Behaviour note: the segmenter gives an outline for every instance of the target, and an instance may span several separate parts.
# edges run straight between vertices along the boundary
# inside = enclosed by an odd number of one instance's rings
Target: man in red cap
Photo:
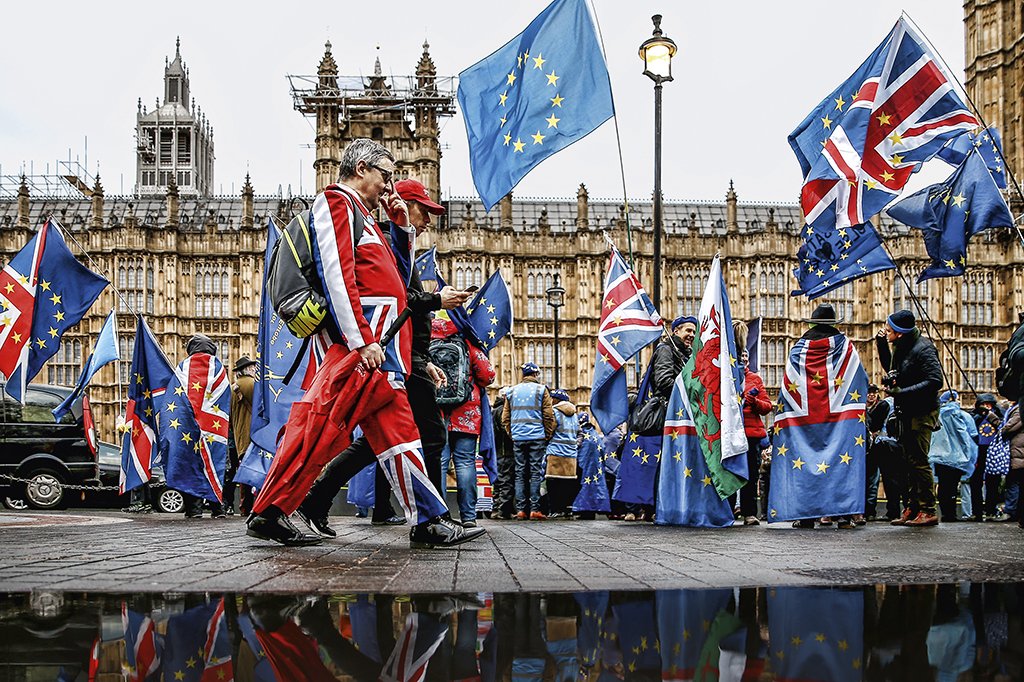
[[[424,460],[430,480],[439,491],[445,490],[440,456],[448,438],[435,398],[435,387],[445,380],[445,375],[431,363],[428,352],[431,332],[431,312],[442,309],[451,309],[467,301],[472,292],[459,291],[448,285],[438,292],[424,292],[410,254],[402,252],[412,240],[409,228],[392,223],[381,227],[390,228],[392,245],[407,283],[407,304],[411,311],[412,338],[411,371],[404,382],[414,420],[420,435]],[[328,538],[337,535],[329,525],[328,514],[332,501],[339,491],[355,474],[377,459],[366,438],[360,438],[327,465],[298,510],[312,528]],[[431,215],[443,215],[446,209],[431,200],[426,188],[417,180],[407,179],[395,183],[395,192],[407,205],[409,226],[419,235],[431,225]],[[374,524],[404,524],[402,517],[395,517],[390,501],[390,486],[379,467],[375,487]]]

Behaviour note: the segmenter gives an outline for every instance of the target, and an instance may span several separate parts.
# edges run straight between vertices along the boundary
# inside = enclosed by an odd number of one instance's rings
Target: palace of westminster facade
[[[271,216],[283,225],[302,204],[283,196],[257,196],[247,176],[239,197],[213,197],[213,128],[190,99],[188,75],[178,51],[165,69],[163,103],[150,111],[138,105],[136,192],[131,196],[107,196],[98,177],[91,187],[78,181],[79,198],[35,196],[23,181],[16,198],[0,198],[0,262],[6,262],[51,214],[70,232],[69,245],[78,256],[83,246],[122,295],[107,287],[86,318],[70,331],[36,380],[72,386],[109,309],[118,309],[121,367],[107,366],[92,380],[90,396],[102,439],[113,440],[115,419],[129,368],[135,328],[134,310],[143,314],[172,362],[181,361],[186,340],[197,331],[213,337],[226,364],[255,351],[267,223]],[[454,286],[480,285],[498,267],[512,289],[515,320],[512,337],[501,342],[491,354],[501,387],[518,381],[518,366],[529,359],[537,363],[550,383],[554,365],[554,321],[545,293],[558,275],[567,295],[559,316],[560,381],[579,404],[588,402],[608,251],[606,234],[626,253],[628,220],[637,275],[649,291],[652,274],[652,202],[592,201],[581,183],[573,200],[506,198],[488,215],[478,198],[443,197],[448,213],[426,239],[438,246],[440,270]],[[697,312],[712,258],[721,252],[734,319],[764,318],[760,373],[773,394],[780,382],[787,350],[807,327],[802,321],[821,300],[833,303],[848,322],[841,327],[856,342],[871,378],[881,373],[870,341],[891,310],[913,306],[909,293],[893,270],[859,279],[815,301],[790,296],[802,222],[797,204],[742,203],[730,182],[722,201],[666,202],[661,313],[666,318]],[[415,177],[440,197],[439,118],[453,114],[453,92],[442,87],[426,44],[413,77],[387,80],[378,69],[370,79],[341,78],[328,42],[316,76],[291,78],[296,110],[316,119],[316,190],[337,179],[340,154],[348,140],[361,136],[378,139],[396,154],[397,178]],[[1024,249],[1014,233],[992,231],[981,234],[971,243],[971,265],[964,277],[933,280],[914,286],[946,346],[937,343],[949,381],[957,390],[992,390],[999,352],[1024,307]],[[966,87],[987,122],[1000,128],[1010,170],[1024,175],[1024,17],[1019,3],[1008,0],[965,0]],[[928,260],[920,234],[882,215],[878,225],[897,263],[911,281]]]

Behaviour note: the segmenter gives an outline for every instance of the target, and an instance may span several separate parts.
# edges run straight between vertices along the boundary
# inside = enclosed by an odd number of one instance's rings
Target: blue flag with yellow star
[[[720,497],[713,482],[707,462],[702,451],[684,381],[681,373],[676,379],[666,412],[662,450],[663,454],[656,498],[657,503],[655,521],[658,525],[677,525],[703,527],[730,527],[734,521],[733,509],[729,501]]]
[[[47,360],[57,353],[63,334],[80,321],[109,282],[105,278],[82,265],[69,250],[57,225],[52,220],[46,222],[24,251],[32,252],[31,243],[37,243],[42,250],[39,256],[37,275],[34,283],[35,291],[27,360],[19,363],[12,372],[6,385],[6,391],[14,400],[22,401],[24,388],[39,372]],[[0,331],[4,326],[3,317],[0,317]]]
[[[998,188],[1007,189],[1007,183],[1000,135],[996,127],[991,127],[965,134],[948,141],[936,156],[954,167],[958,167],[965,161],[968,154],[974,149],[982,156]]]
[[[866,439],[865,402],[868,384],[866,372],[852,343],[842,333],[824,338],[799,340],[791,351],[785,373],[785,383],[781,386],[773,429],[774,433],[769,498],[769,522],[830,516],[842,516],[865,513],[865,463],[867,451]]]
[[[184,612],[170,617],[167,622],[162,661],[163,679],[184,682],[199,682],[203,680],[234,680],[234,670],[232,656],[232,637],[228,627],[224,598],[192,608]]]
[[[467,308],[470,321],[484,345],[486,351],[493,349],[501,339],[511,331],[513,320],[510,290],[498,269],[488,279]]]
[[[661,680],[674,681],[703,679],[710,670],[698,670],[701,656],[714,630],[713,625],[718,615],[728,609],[733,596],[732,589],[685,589],[681,590],[657,590],[656,601],[662,665]],[[719,679],[716,675],[709,679]]]
[[[604,469],[603,437],[597,432],[586,413],[581,413],[581,423],[579,435],[580,439],[578,450],[577,461],[580,471],[580,489],[571,508],[576,512],[589,512],[610,513],[610,502]]]
[[[458,100],[466,125],[474,183],[488,211],[541,161],[589,134],[614,114],[609,76],[585,0],[555,0],[531,22],[526,29],[488,57],[459,74]]]
[[[418,274],[421,284],[428,282],[436,282],[437,276],[436,245],[429,249],[416,258],[414,263],[414,267]]]
[[[797,253],[798,265],[793,271],[799,286],[791,295],[803,295],[813,300],[849,282],[872,273],[896,268],[895,264],[882,246],[881,237],[870,222],[846,227],[813,227],[806,224],[800,233],[804,241]]]
[[[627,677],[634,679],[659,679],[661,668],[661,646],[658,635],[655,596],[649,592],[640,592],[628,596],[628,601],[612,605],[612,611],[618,624],[618,640]]]
[[[864,679],[864,627],[865,595],[861,588],[837,588],[778,587],[768,590],[767,607],[770,652],[775,679],[786,680],[845,682],[858,682]]]
[[[926,250],[932,261],[918,277],[918,281],[933,278],[964,275],[966,267],[967,246],[970,237],[984,230],[994,228],[1013,228],[1013,218],[979,150],[972,148],[963,162],[947,180],[916,192],[888,209],[890,217],[923,231]]]
[[[642,436],[629,430],[626,436],[612,496],[614,500],[629,504],[655,505],[654,493],[655,479],[661,457],[662,439],[661,435],[651,436]],[[641,406],[651,395],[650,380],[651,366],[649,364],[640,385],[636,405]]]

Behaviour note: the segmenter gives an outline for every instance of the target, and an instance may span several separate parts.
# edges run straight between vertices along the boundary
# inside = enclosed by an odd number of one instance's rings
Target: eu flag
[[[30,269],[20,273],[34,290],[34,302],[29,336],[26,340],[27,352],[9,375],[5,391],[18,402],[22,400],[24,386],[34,378],[48,359],[57,353],[64,332],[79,322],[105,287],[109,284],[108,280],[79,263],[68,248],[54,221],[48,221],[25,249],[11,260],[16,270],[26,252],[25,263],[30,262],[34,242],[39,254],[35,281],[31,280]],[[3,306],[4,311],[0,318],[0,330],[10,323],[9,307]],[[14,285],[10,282],[6,282],[5,291]]]
[[[496,270],[488,279],[467,308],[470,321],[483,343],[486,351],[493,349],[502,338],[511,331],[513,319],[510,291],[499,270]]]
[[[141,485],[150,479],[152,468],[163,465],[158,450],[160,427],[158,415],[162,408],[166,389],[173,375],[173,368],[161,349],[143,317],[139,315],[128,385],[127,402],[121,449],[121,463],[119,489],[122,494]]]
[[[655,504],[655,481],[662,454],[662,439],[661,435],[649,436],[642,436],[631,431],[627,432],[614,488],[611,499],[625,503],[651,505]],[[640,384],[636,405],[641,405],[651,397],[650,379],[651,366],[649,365]]]
[[[966,268],[967,243],[971,236],[989,228],[1012,228],[1014,223],[1008,208],[979,150],[973,148],[960,167],[944,182],[930,186],[910,196],[888,209],[889,216],[923,231],[926,250],[932,261],[919,276],[918,281],[933,278],[963,275]]]
[[[677,525],[703,527],[728,527],[733,525],[734,515],[730,502],[719,495],[700,444],[685,383],[681,373],[676,379],[666,412],[662,450],[663,454],[656,498],[655,522],[660,525]]]
[[[309,359],[302,360],[289,383],[285,384],[284,379],[304,344],[290,332],[271,304],[266,283],[270,258],[279,237],[279,231],[272,219],[268,223],[268,230],[257,339],[257,373],[254,393],[250,434],[252,441],[242,460],[234,478],[235,482],[261,488],[277,447],[278,436],[287,420],[292,403],[303,396],[301,385]]]
[[[100,368],[111,362],[120,360],[120,355],[116,331],[117,321],[115,312],[111,311],[108,315],[97,338],[92,352],[87,359],[74,390],[68,396],[59,406],[52,411],[55,420],[59,422],[63,416],[69,412],[74,402],[83,394],[91,379]]]
[[[214,602],[195,607],[167,619],[163,664],[163,679],[185,682],[199,682],[209,680],[234,680],[232,657],[232,638],[228,626],[224,598]]]
[[[588,420],[581,424],[580,432],[581,438],[579,444],[577,460],[580,470],[580,490],[573,503],[572,508],[574,512],[591,512],[610,513],[610,503],[604,469],[604,453],[602,448],[603,438]]]
[[[416,258],[414,266],[419,276],[421,283],[432,282],[436,282],[437,274],[436,247],[432,247]]]
[[[986,129],[962,135],[947,142],[936,156],[955,167],[959,167],[966,160],[967,156],[973,149],[977,149],[984,160],[998,188],[1007,189],[1006,173],[1003,162],[1001,137],[996,127],[990,127]]]
[[[865,596],[862,589],[777,587],[769,589],[767,608],[770,652],[775,679],[786,680],[845,682],[858,682],[864,679],[864,631]]]
[[[895,264],[883,247],[880,236],[870,222],[846,227],[816,227],[805,225],[801,232],[804,242],[797,252],[798,264],[793,271],[799,286],[791,295],[804,295],[811,299],[815,299],[849,282],[872,273],[896,268]]]
[[[795,344],[790,354],[785,374],[786,382],[781,386],[774,426],[774,445],[769,496],[769,522],[864,513],[866,444],[865,400],[868,386],[866,374],[854,346],[842,333],[822,339],[802,339]]]
[[[660,635],[660,651],[662,662],[662,680],[673,681],[702,679],[711,669],[705,670],[699,669],[699,663],[713,630],[712,626],[719,614],[727,611],[733,596],[732,591],[727,589],[685,589],[681,590],[658,590],[656,597],[658,628]],[[711,679],[719,679],[712,674]]]
[[[614,114],[609,77],[585,0],[555,0],[531,22],[525,30],[485,59],[459,74],[458,99],[466,124],[474,183],[488,211],[541,161],[587,135]]]

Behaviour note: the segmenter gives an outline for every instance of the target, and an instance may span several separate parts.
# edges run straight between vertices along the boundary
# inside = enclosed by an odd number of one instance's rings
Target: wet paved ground
[[[314,548],[285,548],[246,537],[241,519],[187,521],[178,516],[157,514],[137,517],[102,510],[48,513],[0,512],[0,592],[21,592],[39,589],[96,592],[196,592],[219,591],[329,593],[356,591],[393,593],[555,591],[754,586],[862,584],[883,582],[1024,581],[1024,531],[1009,523],[961,523],[914,530],[873,523],[859,530],[793,530],[786,524],[724,530],[665,528],[647,524],[602,521],[480,522],[489,531],[486,537],[456,550],[409,550],[407,527],[373,527],[364,519],[333,517],[339,537]]]

